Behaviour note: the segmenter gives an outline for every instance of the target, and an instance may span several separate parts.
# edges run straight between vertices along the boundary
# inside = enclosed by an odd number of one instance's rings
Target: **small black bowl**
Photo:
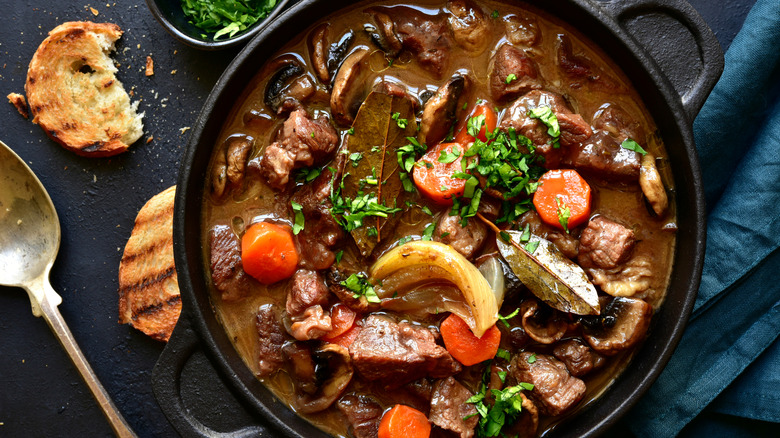
[[[146,0],[147,5],[158,22],[176,39],[194,48],[206,50],[219,50],[243,45],[254,37],[269,22],[285,9],[289,0],[279,0],[274,8],[266,18],[259,20],[254,24],[244,31],[230,38],[216,41],[212,39],[214,33],[208,33],[189,22],[182,9],[180,0]]]

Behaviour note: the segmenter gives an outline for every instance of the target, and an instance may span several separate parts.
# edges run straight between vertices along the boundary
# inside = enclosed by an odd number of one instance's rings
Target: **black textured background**
[[[58,211],[62,227],[62,245],[51,275],[52,284],[64,299],[59,308],[92,367],[131,426],[142,437],[173,436],[177,435],[162,413],[152,393],[149,375],[164,345],[127,326],[117,324],[117,270],[124,245],[131,232],[135,215],[149,197],[176,183],[179,160],[189,137],[188,127],[194,123],[204,98],[237,51],[205,52],[189,48],[170,37],[155,20],[143,1],[97,2],[0,0],[0,100],[11,92],[23,93],[28,62],[48,31],[66,21],[87,20],[116,23],[126,32],[117,46],[118,77],[140,103],[144,115],[145,135],[127,153],[116,157],[100,159],[79,158],[48,139],[39,127],[22,118],[9,103],[0,104],[0,138],[24,159],[45,185]],[[0,287],[0,437],[86,437],[111,436],[111,430],[77,371],[43,319],[33,317],[27,295],[20,289]],[[726,50],[755,0],[691,0],[715,33]],[[196,354],[191,366],[199,370],[184,372],[185,400],[197,416],[229,423],[230,416],[245,417],[244,413],[211,412],[222,392],[203,393],[196,383],[210,367],[204,355]],[[147,78],[143,73],[147,54],[155,61],[155,75]],[[747,434],[753,425],[734,420],[725,420]],[[96,17],[89,7],[99,11]],[[620,437],[625,431],[615,430]]]

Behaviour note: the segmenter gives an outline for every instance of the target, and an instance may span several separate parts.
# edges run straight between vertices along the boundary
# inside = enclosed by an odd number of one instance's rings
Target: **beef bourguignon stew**
[[[320,20],[262,65],[228,118],[212,158],[205,196],[203,233],[216,312],[246,365],[290,408],[329,434],[346,437],[487,436],[537,437],[599,397],[622,370],[650,330],[651,317],[663,301],[671,270],[676,228],[672,182],[662,141],[628,78],[585,37],[547,14],[514,4],[464,0],[436,1],[364,2]]]

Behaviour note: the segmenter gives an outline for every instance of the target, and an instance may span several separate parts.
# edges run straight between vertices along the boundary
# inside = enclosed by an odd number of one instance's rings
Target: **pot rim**
[[[582,33],[611,58],[620,59],[625,74],[648,82],[641,87],[633,83],[663,134],[678,193],[678,221],[682,220],[682,212],[689,214],[678,232],[678,245],[675,252],[672,277],[664,304],[653,319],[652,335],[647,339],[621,374],[595,402],[576,412],[577,421],[565,421],[548,436],[596,436],[611,426],[634,405],[660,374],[678,343],[695,301],[703,266],[705,234],[703,189],[690,121],[678,93],[656,63],[634,39],[598,3],[585,0],[558,0],[547,2],[525,2],[543,11],[560,11],[560,4],[567,4],[565,16],[581,18],[587,24],[573,25],[571,19],[560,19]],[[301,25],[292,30],[290,23],[305,21],[307,28],[322,17],[315,12],[320,3],[334,4],[325,0],[303,0],[281,14],[264,28],[236,57],[221,76],[206,100],[195,124],[182,160],[174,213],[174,253],[183,305],[182,316],[188,318],[216,368],[230,383],[243,400],[283,434],[294,437],[327,435],[284,407],[291,416],[269,405],[269,396],[276,399],[255,377],[238,356],[212,309],[205,271],[204,249],[201,238],[202,207],[207,169],[213,147],[235,99],[243,93],[246,85],[256,71],[256,53],[273,54],[278,48],[272,41],[288,41],[278,36],[287,34],[298,35]],[[679,243],[685,232],[687,243],[681,247]],[[659,333],[670,333],[667,337],[659,338]],[[341,0],[345,7],[352,3]],[[211,117],[216,112],[225,116]],[[680,262],[684,251],[685,264]],[[586,25],[596,29],[585,30]]]

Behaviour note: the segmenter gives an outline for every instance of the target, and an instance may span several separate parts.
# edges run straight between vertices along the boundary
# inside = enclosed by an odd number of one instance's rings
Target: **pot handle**
[[[227,427],[232,432],[223,432],[217,431],[206,425],[193,415],[193,410],[189,409],[185,403],[183,395],[187,387],[183,374],[187,366],[189,372],[206,379],[211,387],[216,379],[221,382],[218,372],[211,366],[210,361],[202,354],[198,335],[192,330],[189,320],[182,314],[169,341],[160,356],[152,372],[152,385],[155,396],[164,414],[181,436],[192,437],[242,438],[272,436],[269,431],[257,424],[246,425],[234,423],[252,423],[251,419],[247,421],[248,413],[240,406],[235,406],[238,400],[230,395],[216,399],[211,398],[212,394],[202,395],[197,388],[192,391],[197,395],[201,395],[197,401],[206,404],[220,406],[225,403],[230,403],[229,409],[222,411],[231,413],[230,423]],[[197,360],[198,356],[205,360]],[[193,371],[189,371],[193,367],[197,368]]]
[[[723,51],[715,35],[691,4],[683,0],[614,0],[600,4],[614,21],[633,38],[656,63],[661,71],[665,74],[681,97],[683,107],[691,123],[702,107],[710,92],[720,78],[724,65]]]

